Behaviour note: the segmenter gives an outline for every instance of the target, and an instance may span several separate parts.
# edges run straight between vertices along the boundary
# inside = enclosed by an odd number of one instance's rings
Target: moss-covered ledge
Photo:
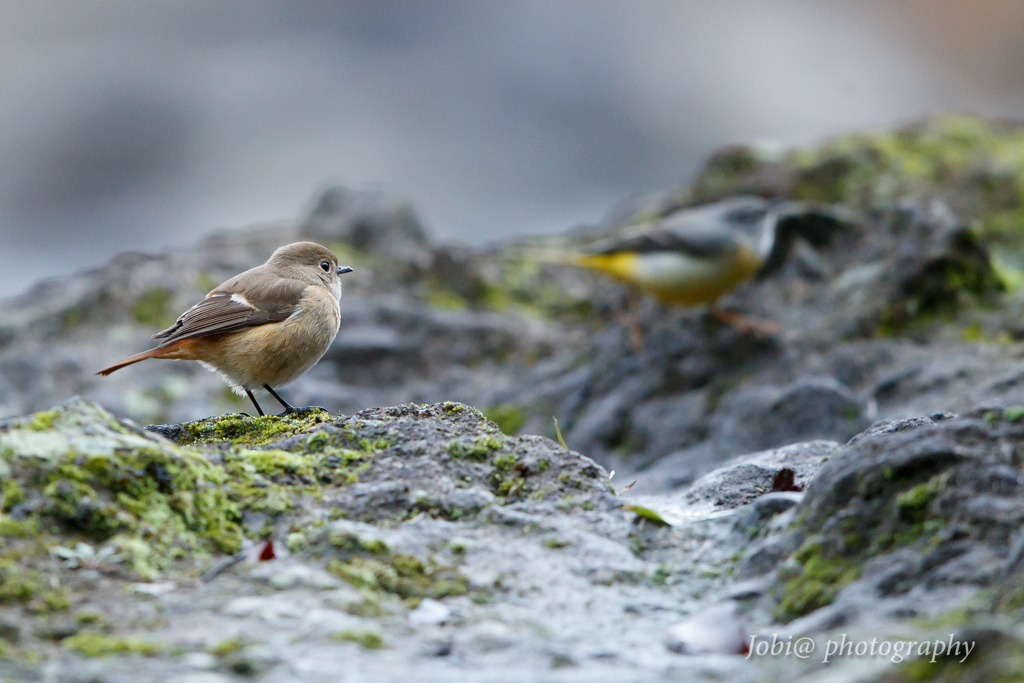
[[[162,575],[198,576],[218,554],[238,552],[246,537],[256,540],[281,529],[294,530],[340,518],[390,524],[422,514],[453,520],[474,514],[489,505],[558,503],[561,509],[610,509],[620,505],[607,487],[605,472],[590,460],[541,437],[507,437],[475,409],[455,403],[401,406],[366,411],[347,417],[314,410],[291,417],[251,417],[232,415],[148,430],[118,419],[96,404],[76,399],[55,409],[0,424],[0,474],[3,494],[0,561],[10,565],[0,589],[0,601],[30,602],[40,591],[26,587],[55,552],[67,562],[94,563],[100,570],[150,580]],[[78,543],[93,549],[93,556],[75,559]]]
[[[972,549],[980,559],[958,582],[994,591],[994,611],[1020,609],[1021,567],[1006,567],[1005,556],[1024,516],[1019,475],[1024,436],[1020,407],[1013,408],[980,410],[960,417],[945,415],[882,423],[854,438],[838,455],[827,462],[809,486],[791,532],[796,549],[778,570],[773,591],[775,619],[786,622],[833,603],[844,587],[861,578],[873,584],[881,596],[900,596],[915,586],[942,587],[948,580],[945,567]]]

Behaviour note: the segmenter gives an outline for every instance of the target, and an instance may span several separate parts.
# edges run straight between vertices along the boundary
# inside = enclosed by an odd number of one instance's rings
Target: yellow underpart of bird
[[[574,254],[568,260],[575,265],[604,273],[634,286],[663,303],[686,306],[712,302],[756,273],[764,261],[755,250],[744,245],[738,244],[712,257],[696,257],[675,251],[645,252],[622,252],[599,254]]]

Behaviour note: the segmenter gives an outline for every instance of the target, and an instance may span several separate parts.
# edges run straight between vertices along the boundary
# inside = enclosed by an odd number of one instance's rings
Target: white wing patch
[[[250,308],[254,308],[243,295],[237,293],[233,293],[230,298],[233,302]]]

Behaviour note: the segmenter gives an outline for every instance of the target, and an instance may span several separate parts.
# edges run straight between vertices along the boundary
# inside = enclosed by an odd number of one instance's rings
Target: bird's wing
[[[183,313],[172,326],[157,334],[152,338],[164,340],[162,345],[193,338],[239,331],[266,324],[285,320],[295,312],[308,285],[301,281],[282,278],[265,279],[261,286],[244,286],[252,283],[252,279],[243,279],[239,276],[230,280],[208,294],[206,298]],[[238,290],[246,291],[244,297]]]
[[[682,234],[661,229],[630,237],[619,239],[599,245],[591,254],[602,255],[627,252],[640,253],[674,252],[700,259],[711,259],[716,258],[736,248],[736,241],[729,235],[711,232]]]
[[[763,279],[783,266],[793,245],[797,238],[802,238],[815,247],[826,247],[835,235],[846,227],[845,223],[832,212],[821,209],[808,209],[802,206],[800,212],[784,213],[777,218],[773,243],[757,275],[757,279]]]

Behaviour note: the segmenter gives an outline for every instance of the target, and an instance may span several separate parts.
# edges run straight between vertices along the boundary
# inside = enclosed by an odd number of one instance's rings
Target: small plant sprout
[[[554,426],[558,441],[565,450],[569,450],[569,449],[561,433],[557,418],[553,416]]]
[[[117,548],[110,543],[97,551],[94,547],[83,542],[78,542],[73,549],[59,546],[49,549],[52,554],[62,559],[61,566],[65,568],[74,569],[84,568],[93,570],[110,569],[104,566],[123,562],[124,558],[117,554]]]

